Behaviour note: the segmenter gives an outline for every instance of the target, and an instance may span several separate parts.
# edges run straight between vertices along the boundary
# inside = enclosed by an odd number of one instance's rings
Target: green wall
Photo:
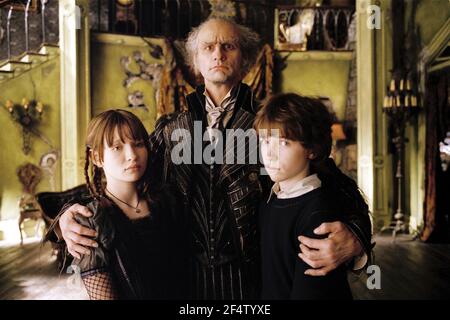
[[[41,124],[38,128],[41,133],[50,140],[55,148],[59,149],[60,145],[60,71],[59,56],[49,61],[28,71],[17,77],[6,82],[0,83],[0,104],[2,108],[0,112],[0,126],[1,130],[0,139],[0,202],[1,206],[0,213],[0,220],[17,218],[19,214],[18,201],[22,192],[22,187],[16,175],[17,167],[27,162],[39,165],[39,160],[44,153],[50,151],[50,147],[37,137],[32,136],[31,141],[32,151],[26,156],[22,150],[22,135],[21,128],[11,118],[10,114],[4,106],[7,100],[11,100],[15,103],[20,103],[24,97],[30,100],[36,99],[44,104],[44,109]],[[44,176],[37,188],[37,192],[50,190],[50,184],[48,178]],[[58,161],[55,178],[56,188],[60,189],[60,164]]]
[[[150,81],[140,79],[136,81],[128,88],[123,87],[123,81],[127,78],[120,61],[121,57],[126,56],[131,56],[130,68],[137,73],[139,72],[139,67],[132,57],[134,51],[139,51],[143,54],[144,60],[148,63],[164,63],[160,60],[156,60],[150,56],[148,46],[142,41],[143,44],[139,44],[140,39],[136,37],[128,37],[116,35],[93,35],[91,46],[91,80],[92,112],[93,116],[112,108],[122,108],[133,112],[142,120],[146,128],[149,132],[153,131],[156,120],[156,112],[155,91],[152,86]],[[141,108],[129,108],[127,98],[128,94],[138,90],[144,92],[144,99],[145,103],[148,107],[148,112]],[[152,38],[152,43],[155,43]]]
[[[335,53],[303,52],[294,52],[286,59],[287,67],[282,71],[281,78],[281,92],[296,92],[304,95],[317,96],[324,96],[330,98],[333,104],[334,109],[339,119],[343,119],[345,114],[350,66],[351,53],[343,53],[339,52]],[[281,54],[286,57],[286,52]]]
[[[432,39],[439,30],[442,27],[446,20],[450,18],[450,2],[447,0],[423,0],[418,3],[415,21],[416,25],[420,28],[419,31],[422,43],[425,46],[429,44]],[[406,11],[410,7],[407,0],[407,6]]]

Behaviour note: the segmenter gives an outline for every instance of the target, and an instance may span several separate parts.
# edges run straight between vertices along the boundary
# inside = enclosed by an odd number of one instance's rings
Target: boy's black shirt
[[[287,199],[279,199],[274,196],[270,199],[269,203],[263,202],[260,208],[260,223],[262,274],[262,299],[352,299],[351,292],[347,280],[346,266],[342,265],[325,276],[316,277],[304,275],[305,271],[310,268],[305,262],[298,257],[299,247],[298,234],[319,239],[325,237],[315,235],[312,231],[324,222],[342,221],[342,210],[336,210],[336,202],[333,196],[325,188],[321,187],[298,197]]]

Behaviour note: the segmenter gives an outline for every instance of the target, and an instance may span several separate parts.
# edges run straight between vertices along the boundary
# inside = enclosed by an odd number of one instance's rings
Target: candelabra
[[[420,109],[418,105],[417,92],[412,86],[412,80],[407,78],[397,79],[393,78],[387,90],[387,94],[384,99],[383,108],[383,112],[388,115],[394,128],[392,140],[394,144],[397,156],[395,176],[396,180],[397,196],[397,207],[390,226],[382,228],[381,232],[388,229],[392,229],[393,242],[398,232],[402,231],[406,231],[407,227],[405,224],[405,212],[403,207],[404,195],[404,177],[403,173],[404,169],[404,156],[405,144],[409,141],[405,136],[405,130],[407,123],[412,117],[418,113]]]
[[[12,119],[21,126],[22,130],[23,144],[22,149],[25,154],[29,154],[31,150],[31,133],[39,134],[36,133],[36,128],[41,121],[42,117],[43,109],[43,104],[34,100],[30,102],[25,98],[22,100],[22,104],[15,104],[10,100],[7,101],[5,106],[11,115]]]

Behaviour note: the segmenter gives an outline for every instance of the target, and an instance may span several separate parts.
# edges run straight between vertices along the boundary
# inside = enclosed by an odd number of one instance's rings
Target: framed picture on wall
[[[12,6],[14,10],[25,11],[25,10],[28,0],[0,0],[0,7],[11,6]],[[40,1],[38,0],[31,0],[31,1],[29,9],[31,11],[38,11],[40,6],[39,5]]]

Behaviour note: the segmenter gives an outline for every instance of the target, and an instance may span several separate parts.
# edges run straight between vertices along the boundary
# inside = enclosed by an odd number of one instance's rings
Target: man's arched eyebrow
[[[200,44],[204,46],[207,46],[216,44],[216,42],[201,42]]]
[[[238,39],[232,38],[234,39],[228,39],[220,41],[203,41],[202,40],[201,45],[205,46],[214,45],[218,43],[222,45],[225,44],[230,44],[237,45],[238,43]]]

